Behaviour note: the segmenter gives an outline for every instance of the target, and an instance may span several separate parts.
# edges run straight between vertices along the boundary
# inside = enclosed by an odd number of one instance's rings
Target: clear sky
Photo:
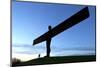
[[[34,3],[28,2],[17,2],[13,1],[12,4],[12,47],[13,55],[16,54],[23,55],[21,54],[32,55],[36,55],[41,54],[42,56],[45,55],[46,50],[45,46],[46,48],[45,42],[40,43],[34,46],[32,44],[34,39],[35,39],[41,35],[48,31],[48,27],[50,24],[53,28],[54,27],[59,24],[66,19],[73,15],[79,11],[86,6],[78,5],[58,4],[54,4],[38,3],[32,2]],[[54,56],[71,55],[80,55],[95,54],[95,20],[95,6],[88,6],[89,8],[90,17],[89,18],[74,26],[65,31],[58,35],[53,38],[52,37],[51,48],[51,55]]]

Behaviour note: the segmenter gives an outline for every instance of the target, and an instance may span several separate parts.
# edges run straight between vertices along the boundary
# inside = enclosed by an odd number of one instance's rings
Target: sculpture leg
[[[47,57],[50,57],[50,53],[51,51],[50,46],[51,40],[47,40],[46,46],[47,50]]]

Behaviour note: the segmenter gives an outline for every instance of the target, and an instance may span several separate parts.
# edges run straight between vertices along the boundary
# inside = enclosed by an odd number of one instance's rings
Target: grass
[[[80,56],[63,56],[49,57],[44,57],[30,60],[25,62],[21,62],[19,63],[13,64],[13,67],[18,66],[24,66],[37,65],[51,64],[67,63],[71,63],[80,62],[87,62],[96,61],[96,55],[84,55]]]

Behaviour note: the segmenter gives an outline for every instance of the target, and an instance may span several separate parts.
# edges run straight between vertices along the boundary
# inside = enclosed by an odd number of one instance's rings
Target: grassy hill
[[[81,56],[63,56],[49,57],[44,57],[30,60],[25,62],[21,62],[19,63],[13,64],[13,67],[18,66],[24,66],[37,65],[51,64],[67,63],[71,63],[78,62],[85,62],[96,61],[96,56],[94,55],[83,55]]]

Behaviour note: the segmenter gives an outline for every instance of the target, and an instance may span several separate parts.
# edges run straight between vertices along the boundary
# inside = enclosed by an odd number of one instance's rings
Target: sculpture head
[[[48,26],[48,29],[51,30],[53,28],[50,26]]]

